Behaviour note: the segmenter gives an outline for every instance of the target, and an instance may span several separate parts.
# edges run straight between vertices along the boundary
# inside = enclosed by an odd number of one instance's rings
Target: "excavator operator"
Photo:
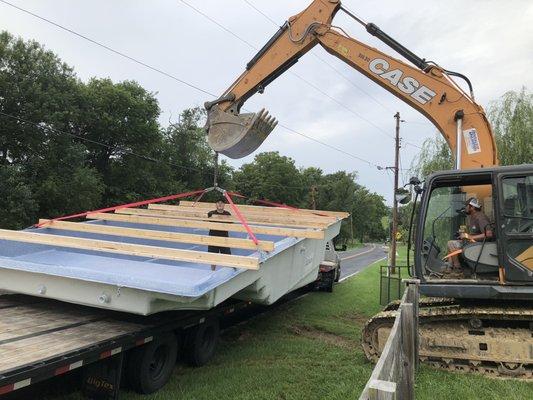
[[[459,236],[459,240],[450,240],[447,245],[450,256],[450,267],[445,271],[445,275],[453,277],[461,277],[463,273],[460,262],[459,255],[466,241],[474,242],[481,241],[493,238],[493,233],[490,227],[490,222],[487,216],[481,210],[481,206],[477,198],[471,197],[466,201],[464,211],[467,216],[467,228],[469,232],[460,232]]]

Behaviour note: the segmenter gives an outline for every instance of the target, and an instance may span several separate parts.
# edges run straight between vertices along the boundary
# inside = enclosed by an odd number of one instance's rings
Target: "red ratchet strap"
[[[238,197],[243,199],[247,199],[248,197],[236,192],[228,192],[230,191],[226,192],[231,196],[233,196]]]
[[[114,211],[119,209],[135,207],[150,204],[173,200],[192,196],[206,192],[203,190],[198,190],[196,191],[188,192],[179,194],[162,197],[148,200],[131,203],[124,204],[112,207],[90,211],[87,211],[82,213],[70,215],[52,219],[48,221],[38,224],[33,225],[37,228],[41,227],[55,221],[59,221],[83,217],[93,213],[100,213]]]
[[[233,210],[237,216],[241,223],[245,228],[252,241],[253,241],[255,245],[259,245],[258,241],[256,237],[247,223],[246,219],[245,218],[240,212],[236,205],[233,202],[229,193],[225,191],[223,193]]]

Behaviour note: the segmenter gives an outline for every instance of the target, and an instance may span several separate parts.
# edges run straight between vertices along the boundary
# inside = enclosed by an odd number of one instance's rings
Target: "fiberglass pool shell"
[[[231,297],[263,304],[271,304],[287,293],[315,280],[318,272],[318,267],[324,256],[325,243],[339,233],[341,221],[339,220],[324,229],[325,239],[309,239],[257,234],[258,240],[269,240],[275,243],[274,251],[266,252],[232,248],[232,255],[257,257],[260,262],[259,271],[228,267],[217,267],[216,271],[211,271],[210,265],[110,253],[101,251],[85,250],[4,240],[0,240],[0,289],[96,307],[145,315],[167,310],[177,310],[209,309]],[[83,238],[197,251],[207,251],[207,246],[164,241],[45,228],[28,230],[33,233]],[[120,227],[207,235],[207,230],[110,221],[92,221],[87,223]],[[246,233],[230,232],[230,237],[247,238]]]

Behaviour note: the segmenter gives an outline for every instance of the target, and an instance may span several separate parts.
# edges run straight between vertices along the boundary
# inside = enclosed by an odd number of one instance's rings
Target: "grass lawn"
[[[214,399],[357,399],[374,367],[366,359],[360,347],[361,329],[367,318],[379,311],[377,287],[379,270],[378,263],[336,286],[333,294],[315,292],[296,300],[230,329],[224,333],[217,354],[207,366],[195,369],[178,365],[169,384],[159,392],[151,396],[141,396],[127,391],[123,392],[121,398],[127,400],[172,399],[189,400]],[[533,399],[533,384],[529,383],[438,371],[422,366],[417,379],[416,389],[417,399],[439,400],[444,399]],[[79,394],[46,397],[50,399],[79,399]]]
[[[347,250],[352,250],[364,247],[365,245],[366,244],[362,243],[354,241],[355,242],[348,241],[347,244]]]

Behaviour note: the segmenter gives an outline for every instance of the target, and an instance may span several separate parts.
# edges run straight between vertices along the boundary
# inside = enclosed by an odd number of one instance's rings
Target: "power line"
[[[187,86],[217,99],[218,96],[206,90],[168,73],[143,61],[137,59],[117,50],[112,48],[62,25],[59,24],[49,19],[17,6],[5,0],[0,0],[0,2],[12,7],[20,11],[39,19],[89,42],[122,57],[172,79]],[[377,167],[377,165],[369,161],[340,149],[320,141],[286,126],[286,125],[279,124],[280,126],[293,133],[301,136],[358,160]],[[189,5],[192,9],[196,10],[197,9]],[[249,46],[254,46],[245,41]],[[189,4],[184,2],[184,4]]]
[[[384,108],[387,111],[393,113],[392,109],[387,106],[356,84],[333,65],[315,53],[311,52],[310,54],[334,71],[346,81],[371,99],[377,104]],[[352,110],[348,108],[343,104],[342,104],[314,85],[307,82],[307,83],[317,90],[345,108],[350,112],[354,114],[380,131],[390,138],[394,139],[395,138],[381,128]],[[278,28],[279,26],[274,20],[261,10],[247,0],[242,0]],[[421,147],[415,144],[405,141],[405,144],[421,149]],[[294,74],[305,82],[306,80],[296,74]],[[412,122],[410,123],[427,124],[423,122]],[[232,33],[233,37],[237,35]]]
[[[288,131],[293,133],[307,138],[322,145],[337,151],[367,164],[370,166],[375,167],[380,167],[379,165],[371,162],[367,160],[360,157],[356,156],[341,149],[324,142],[294,130],[280,123],[279,124],[279,125]]]
[[[338,100],[305,78],[293,71],[289,71],[289,73],[302,81],[309,86],[323,95],[358,118],[366,122],[383,134],[393,139],[395,138],[383,129],[371,121],[355,111],[342,102]],[[234,37],[254,50],[259,51],[258,47],[252,44],[223,25],[209,16],[204,12],[193,6],[184,0],[179,0],[180,2],[188,7],[233,36]]]
[[[355,83],[338,69],[326,60],[321,57],[313,52],[311,52],[312,57],[313,56],[331,69],[335,72],[354,87],[370,98],[379,105],[392,114],[394,111],[378,100]],[[243,0],[243,1],[275,26],[280,27],[273,19],[257,7],[247,0]]]
[[[4,0],[0,0],[0,2],[48,23],[58,28],[68,32],[95,45],[105,49],[142,66],[152,70],[174,80],[187,86],[210,96],[217,97],[216,95],[205,90],[195,85],[185,81],[171,74],[160,69],[112,48],[64,26],[20,7]]]
[[[247,0],[243,0],[243,1],[260,14],[262,15],[273,24],[281,28],[282,27],[275,22],[272,18],[265,13],[250,2]]]
[[[76,138],[82,141],[103,147],[116,151],[148,161],[159,164],[166,164],[177,168],[181,168],[193,171],[201,172],[203,174],[207,173],[203,170],[186,166],[162,160],[157,159],[131,151],[125,149],[120,147],[110,145],[91,139],[55,128],[47,125],[43,125],[43,123],[38,123],[10,114],[0,111],[0,115],[27,124],[32,125],[41,130],[46,130]]]

